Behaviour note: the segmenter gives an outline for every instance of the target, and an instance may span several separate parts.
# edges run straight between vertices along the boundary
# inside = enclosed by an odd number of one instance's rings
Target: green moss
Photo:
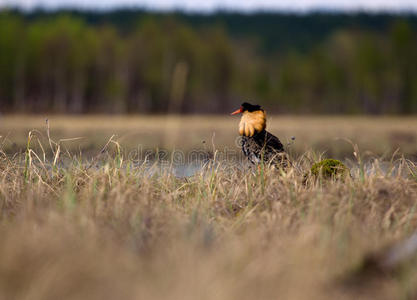
[[[314,164],[311,168],[311,174],[315,177],[317,177],[321,175],[323,178],[343,178],[349,174],[350,174],[349,170],[341,161],[334,159],[325,159],[321,161]]]

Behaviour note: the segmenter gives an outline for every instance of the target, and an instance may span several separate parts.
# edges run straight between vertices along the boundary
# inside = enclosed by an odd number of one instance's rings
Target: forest
[[[156,114],[169,113],[180,114],[203,113],[212,114],[228,112],[244,101],[258,103],[268,107],[269,112],[287,114],[417,114],[417,15],[317,13],[305,14],[263,13],[245,14],[222,12],[214,14],[189,14],[178,12],[148,12],[140,10],[125,10],[102,12],[83,11],[27,12],[10,10],[0,12],[0,113],[107,113],[116,114],[131,113]]]

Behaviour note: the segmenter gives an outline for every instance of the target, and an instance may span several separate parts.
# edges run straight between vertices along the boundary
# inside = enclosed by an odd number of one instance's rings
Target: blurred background
[[[0,16],[0,111],[3,115],[1,136],[18,137],[17,130],[44,125],[42,118],[66,114],[67,122],[55,121],[65,133],[80,120],[80,114],[106,115],[105,119],[84,119],[85,125],[100,130],[106,126],[121,134],[137,126],[137,131],[145,125],[114,126],[123,122],[119,115],[138,114],[146,126],[153,124],[161,131],[148,130],[139,137],[145,144],[162,146],[178,144],[173,136],[165,131],[193,127],[196,138],[192,143],[197,144],[203,139],[210,139],[222,121],[223,132],[230,128],[230,136],[216,134],[222,144],[233,140],[238,120],[206,119],[207,126],[200,130],[190,124],[200,124],[194,115],[225,115],[245,101],[262,104],[271,116],[270,127],[284,140],[293,135],[304,136],[303,149],[336,137],[360,140],[358,135],[362,134],[363,143],[374,144],[373,150],[380,154],[400,146],[410,154],[417,153],[417,3],[405,0],[340,1],[330,5],[320,0],[286,1],[208,1],[204,3],[182,0],[108,0],[102,1],[2,0]],[[145,115],[188,115],[170,121],[145,117]],[[107,122],[112,114],[119,116],[116,123]],[[345,115],[344,119],[328,119],[328,115]],[[299,115],[293,118],[281,118],[275,115]],[[28,119],[27,114],[35,114],[41,118]],[[372,130],[380,131],[377,142]],[[385,117],[371,119],[369,115]],[[365,120],[373,125],[364,126]]]

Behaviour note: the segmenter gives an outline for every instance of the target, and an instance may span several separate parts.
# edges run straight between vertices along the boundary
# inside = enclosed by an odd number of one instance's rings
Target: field
[[[287,144],[294,165],[285,171],[263,166],[255,168],[240,164],[236,139],[237,119],[232,117],[165,117],[161,116],[103,117],[50,117],[47,124],[42,116],[2,116],[0,123],[0,299],[302,299],[415,299],[417,295],[417,268],[415,252],[397,255],[395,246],[412,235],[417,225],[416,205],[417,201],[417,118],[327,117],[269,117],[269,130]],[[306,174],[313,163],[324,157],[341,158],[351,169],[351,176],[339,179],[315,178]],[[206,154],[189,176],[176,176],[173,154],[177,149],[188,159],[195,149]],[[162,166],[158,152],[166,148],[168,164]],[[149,158],[136,149],[154,149]],[[237,154],[227,157],[224,148]],[[404,258],[399,260],[391,259],[391,253]],[[191,163],[186,159],[181,164]]]
[[[81,150],[84,155],[95,155],[106,143],[111,136],[115,134],[115,139],[121,144],[126,152],[140,148],[155,150],[156,148],[170,150],[176,149],[186,152],[197,149],[213,149],[213,144],[218,151],[226,149],[240,153],[240,148],[236,145],[238,117],[227,116],[142,116],[138,115],[129,117],[117,116],[95,116],[83,117],[53,116],[49,117],[37,116],[11,115],[13,116],[0,116],[0,135],[3,149],[9,153],[13,154],[20,151],[25,151],[28,132],[33,129],[37,130],[36,134],[42,142],[48,144],[45,120],[49,121],[51,139],[58,141],[62,139],[69,139],[61,143],[63,148],[77,152]],[[321,116],[317,117],[283,116],[273,115],[268,117],[268,125],[267,129],[279,137],[285,145],[291,144],[288,150],[298,154],[311,150],[341,159],[353,158],[352,143],[356,144],[369,155],[383,156],[389,159],[395,150],[417,161],[417,117],[335,117]],[[295,136],[295,141],[290,140]],[[33,147],[38,147],[36,142]]]

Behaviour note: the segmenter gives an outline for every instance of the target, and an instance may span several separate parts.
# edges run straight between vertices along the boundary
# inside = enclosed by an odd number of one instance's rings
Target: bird
[[[266,112],[262,109],[260,105],[255,105],[245,102],[241,104],[239,109],[231,113],[231,115],[242,114],[239,126],[239,133],[241,137],[241,145],[243,154],[248,158],[250,162],[256,165],[260,164],[263,160],[264,163],[284,168],[288,165],[288,159],[282,143],[278,138],[266,130]]]

